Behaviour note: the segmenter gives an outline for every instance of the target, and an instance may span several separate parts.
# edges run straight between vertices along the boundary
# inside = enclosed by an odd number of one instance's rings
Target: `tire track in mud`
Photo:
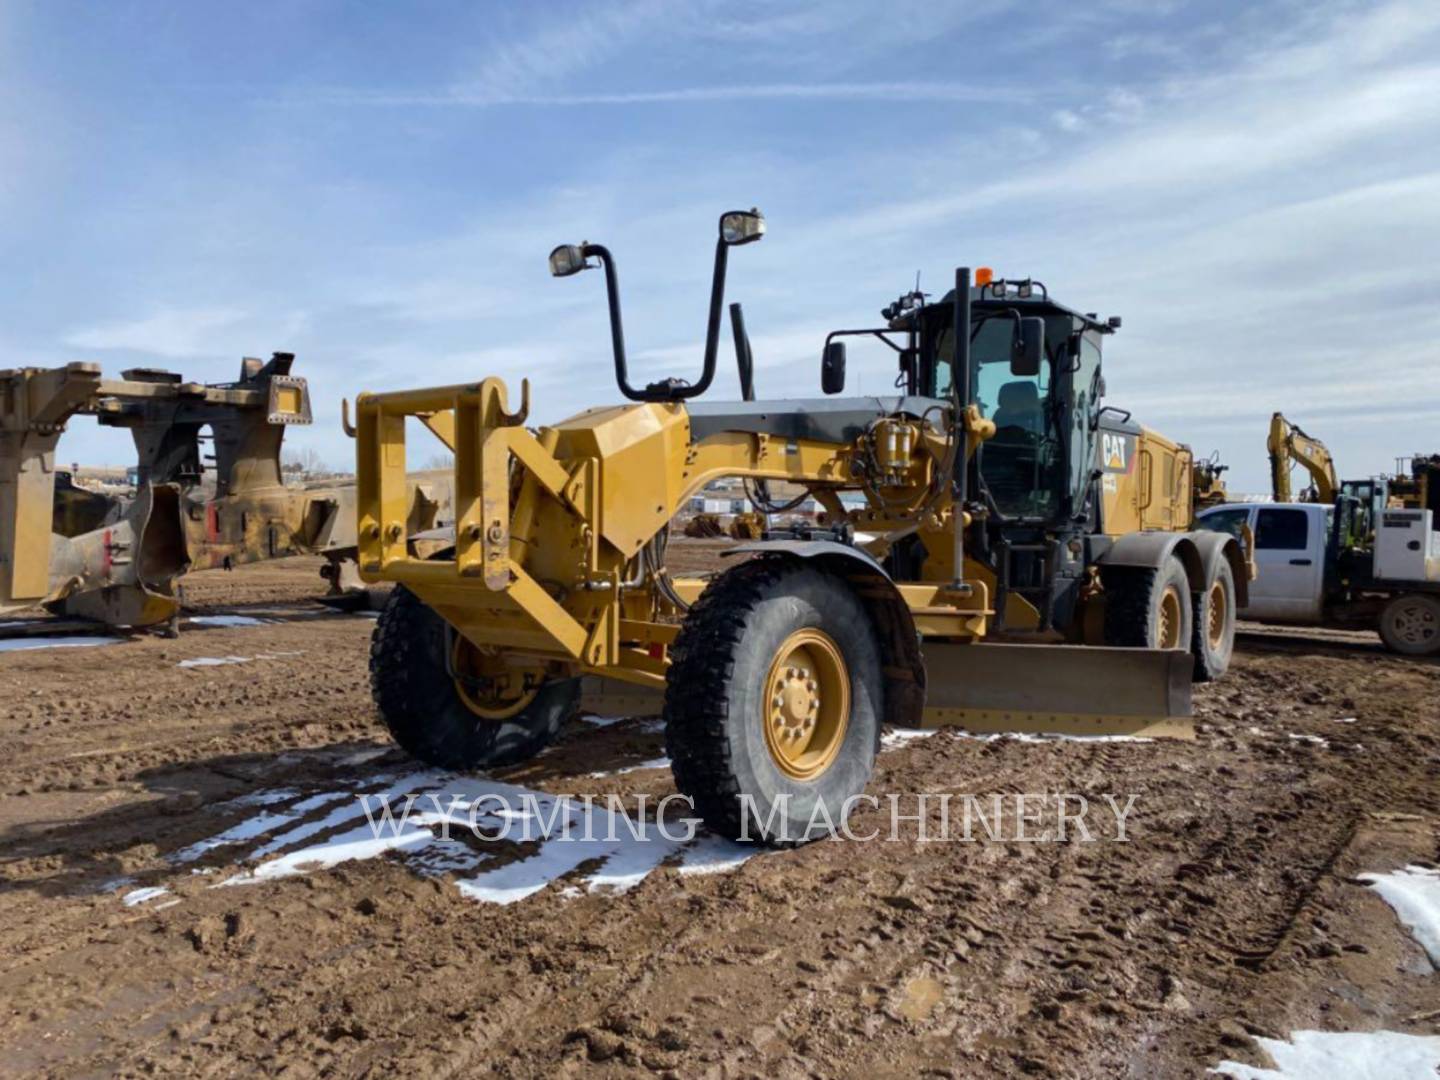
[[[44,1052],[40,1072],[477,1072],[517,1077],[650,1071],[779,1075],[948,1071],[953,1075],[1195,1075],[1222,1058],[1245,1054],[1227,1018],[1276,1033],[1324,1022],[1312,1003],[1364,990],[1363,1009],[1402,1019],[1433,1008],[1395,974],[1409,942],[1387,911],[1343,877],[1437,848],[1440,669],[1337,646],[1242,649],[1230,680],[1197,690],[1200,736],[1194,744],[980,742],[939,735],[883,754],[872,792],[1137,793],[1129,843],[915,843],[876,843],[822,842],[711,878],[656,872],[624,896],[538,894],[508,909],[475,904],[385,858],[243,888],[208,889],[213,877],[165,879],[183,904],[163,911],[123,907],[116,896],[76,896],[78,887],[145,868],[242,820],[214,803],[293,782],[302,797],[354,777],[342,758],[373,731],[362,662],[369,626],[357,621],[266,627],[264,649],[310,649],[304,663],[175,670],[176,643],[142,642],[85,658],[15,654],[0,661],[0,690],[22,690],[1,731],[21,746],[0,765],[0,788],[35,792],[8,799],[0,879],[0,1052]],[[583,780],[597,752],[628,761],[650,758],[655,735],[609,728],[571,731],[553,754],[503,779],[545,790],[669,791],[664,771]],[[194,653],[259,649],[252,628],[195,634]],[[1418,815],[1403,843],[1377,839],[1365,823],[1385,810]],[[67,722],[36,708],[83,696],[88,708]],[[1355,902],[1383,947],[1336,913]],[[227,604],[243,600],[240,572],[224,581]],[[1290,740],[1290,732],[1327,739],[1330,749]],[[199,864],[222,868],[234,852],[217,852]],[[397,754],[363,770],[405,765]]]

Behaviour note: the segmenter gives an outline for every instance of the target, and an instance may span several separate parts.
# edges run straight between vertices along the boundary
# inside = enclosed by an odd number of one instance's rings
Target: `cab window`
[[[1308,545],[1308,515],[1304,510],[1283,508],[1261,508],[1258,512],[1256,543],[1257,550],[1283,550],[1294,551],[1305,550]]]

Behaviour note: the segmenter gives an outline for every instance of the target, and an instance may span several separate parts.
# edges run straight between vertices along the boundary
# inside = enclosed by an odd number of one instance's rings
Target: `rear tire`
[[[676,784],[712,832],[728,838],[791,846],[829,833],[828,824],[842,825],[852,798],[863,791],[874,767],[883,713],[882,667],[877,637],[868,613],[845,581],[815,567],[785,559],[761,558],[739,565],[715,579],[692,608],[673,646],[665,699],[666,743]]]
[[[1233,652],[1236,617],[1236,595],[1233,571],[1227,559],[1222,557],[1217,559],[1204,591],[1193,595],[1192,600],[1194,614],[1191,650],[1195,658],[1194,679],[1197,683],[1217,680],[1228,670]]]
[[[1440,599],[1424,594],[1413,593],[1395,597],[1383,609],[1379,618],[1378,629],[1384,644],[1393,651],[1404,655],[1427,656],[1440,654]]]
[[[1159,569],[1127,567],[1105,568],[1103,580],[1106,598],[1105,627],[1106,644],[1114,646],[1159,649],[1190,649],[1193,623],[1190,585],[1183,566],[1177,558],[1171,555]]]
[[[577,712],[580,694],[580,679],[546,680],[531,692],[517,697],[514,710],[498,709],[491,716],[481,715],[463,693],[446,655],[454,640],[443,619],[406,588],[397,585],[386,602],[372,636],[370,667],[372,696],[381,717],[396,742],[412,756],[429,765],[453,769],[477,769],[515,764],[533,757],[553,740],[566,720]]]

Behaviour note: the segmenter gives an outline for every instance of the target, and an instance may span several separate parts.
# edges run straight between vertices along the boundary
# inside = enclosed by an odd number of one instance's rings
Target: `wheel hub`
[[[828,635],[818,629],[807,628],[790,635],[777,650],[765,683],[764,730],[766,746],[779,770],[794,779],[812,779],[826,770],[838,755],[848,723],[849,703],[849,675],[838,647]]]
[[[1228,612],[1228,598],[1223,583],[1217,580],[1212,586],[1209,594],[1207,636],[1210,647],[1214,650],[1218,650],[1223,646]]]
[[[1392,621],[1399,637],[1411,644],[1419,645],[1429,641],[1440,631],[1433,614],[1428,608],[1416,604],[1400,608],[1395,614]]]
[[[1181,599],[1178,590],[1173,586],[1169,586],[1162,596],[1157,622],[1157,646],[1162,649],[1173,649],[1181,647],[1180,642],[1182,615]]]
[[[486,721],[502,721],[516,716],[529,706],[538,693],[545,677],[543,668],[522,668],[509,666],[497,651],[481,649],[456,633],[451,655],[451,669],[457,695],[470,711]]]

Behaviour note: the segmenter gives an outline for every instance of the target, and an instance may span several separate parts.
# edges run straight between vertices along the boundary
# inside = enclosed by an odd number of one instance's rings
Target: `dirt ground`
[[[662,1072],[678,1076],[1196,1076],[1223,1059],[1268,1065],[1250,1036],[1286,1037],[1296,1029],[1438,1033],[1440,978],[1390,908],[1357,875],[1440,861],[1440,664],[1390,657],[1365,635],[1246,632],[1229,678],[1197,692],[1197,742],[976,741],[947,733],[896,742],[880,756],[872,792],[1135,795],[1126,843],[919,842],[914,821],[899,842],[824,841],[690,874],[683,853],[605,888],[595,859],[505,905],[475,898],[457,885],[478,868],[512,885],[541,857],[522,845],[501,858],[452,844],[352,858],[353,794],[416,783],[416,766],[391,746],[372,713],[365,670],[372,619],[317,608],[317,561],[300,559],[190,577],[186,600],[198,617],[175,641],[146,636],[111,645],[0,652],[0,1072],[11,1074],[549,1075]],[[577,719],[550,752],[493,778],[530,792],[663,795],[673,789],[656,723],[634,718],[606,725]],[[316,843],[327,855],[270,876],[264,864]],[[719,546],[675,544],[677,562],[703,565]],[[250,617],[243,626],[203,621],[226,612]],[[856,830],[879,823],[882,813],[863,808]]]

